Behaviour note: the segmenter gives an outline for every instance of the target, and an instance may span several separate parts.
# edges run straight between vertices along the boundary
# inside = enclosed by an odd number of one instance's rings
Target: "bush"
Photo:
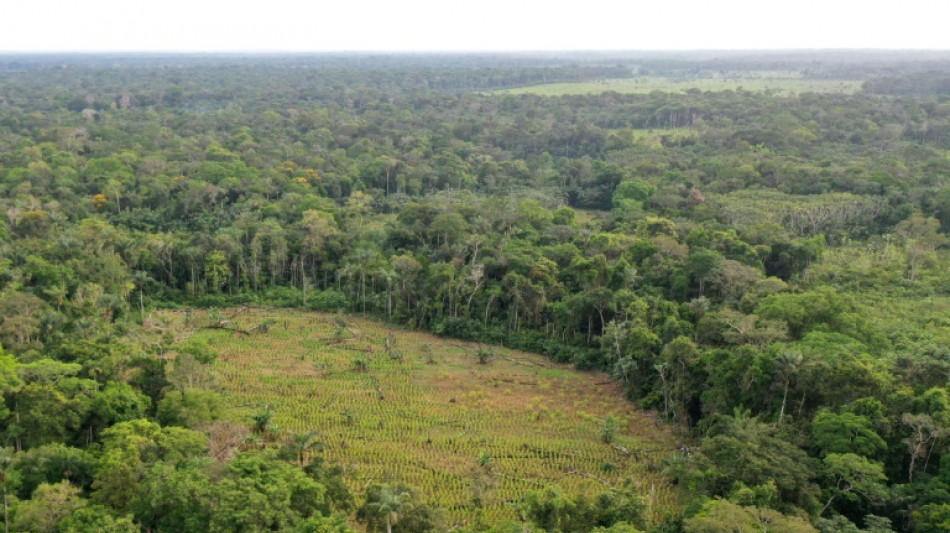
[[[341,292],[334,289],[326,289],[328,290],[318,291],[307,296],[306,308],[310,310],[329,312],[344,310],[348,303],[347,297]]]

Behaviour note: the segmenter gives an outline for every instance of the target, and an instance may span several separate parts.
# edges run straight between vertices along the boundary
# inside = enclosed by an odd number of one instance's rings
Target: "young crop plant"
[[[419,349],[425,360],[426,364],[431,365],[436,364],[433,353],[432,346],[430,343],[425,342],[420,345]]]
[[[480,345],[478,345],[476,353],[477,359],[479,364],[485,365],[491,362],[495,355],[493,347],[486,348]]]
[[[352,360],[352,367],[356,372],[361,373],[366,373],[369,368],[369,363],[367,359],[361,357],[357,357]]]
[[[607,416],[603,421],[600,430],[600,434],[602,441],[608,444],[613,443],[617,430],[617,420],[612,416]]]

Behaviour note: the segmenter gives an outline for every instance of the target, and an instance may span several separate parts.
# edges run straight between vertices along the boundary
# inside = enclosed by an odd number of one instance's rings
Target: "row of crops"
[[[477,506],[487,520],[517,519],[516,504],[530,491],[554,485],[566,493],[592,495],[631,481],[655,517],[676,504],[676,494],[660,474],[665,461],[676,454],[675,445],[649,418],[638,412],[600,375],[573,372],[537,356],[493,347],[487,364],[480,363],[476,353],[483,347],[440,339],[422,333],[399,331],[361,319],[292,311],[247,310],[232,317],[228,329],[200,329],[194,335],[205,336],[220,354],[215,366],[216,383],[230,399],[231,418],[244,422],[261,409],[271,409],[277,430],[289,434],[316,431],[325,445],[322,453],[328,462],[342,464],[349,487],[357,493],[373,482],[406,482],[418,488],[430,503],[446,509],[455,524],[470,520]],[[609,444],[598,431],[606,417],[614,417],[619,430]],[[265,320],[272,324],[267,333],[239,334],[232,330],[248,331]]]

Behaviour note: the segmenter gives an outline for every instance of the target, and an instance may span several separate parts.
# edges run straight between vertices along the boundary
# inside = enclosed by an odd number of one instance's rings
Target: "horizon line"
[[[843,52],[950,53],[950,48],[824,47],[789,47],[785,48],[669,48],[661,49],[611,48],[589,49],[578,48],[552,49],[397,49],[390,50],[382,49],[78,49],[21,50],[11,49],[0,49],[0,55],[53,55],[114,54],[125,55],[148,54],[191,55],[232,55],[237,54],[270,55],[286,54],[291,55],[346,54],[441,55],[493,54],[554,54],[599,53],[734,53]]]

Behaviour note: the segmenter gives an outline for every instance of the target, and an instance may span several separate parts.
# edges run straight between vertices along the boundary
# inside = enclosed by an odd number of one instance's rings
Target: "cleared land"
[[[166,327],[207,339],[220,354],[215,366],[217,385],[228,397],[229,417],[248,424],[252,414],[267,407],[273,410],[273,422],[286,434],[318,431],[327,448],[321,452],[329,464],[342,464],[350,489],[359,493],[372,482],[408,482],[421,490],[428,502],[447,509],[452,523],[466,523],[475,515],[477,498],[485,520],[517,519],[515,505],[529,491],[555,485],[569,495],[592,495],[633,482],[654,521],[677,505],[677,494],[660,472],[668,461],[684,460],[670,434],[624,399],[618,386],[602,373],[580,373],[536,355],[444,339],[421,333],[395,330],[367,320],[300,311],[251,309],[221,312],[229,328],[249,330],[263,323],[271,323],[266,333],[256,330],[249,335],[221,329],[195,329],[195,325],[210,324],[207,313],[166,312],[155,318]],[[602,440],[602,427],[607,416],[615,417],[618,426],[612,443]],[[492,351],[489,363],[479,363],[479,349]],[[491,456],[488,470],[475,459]]]
[[[794,73],[774,72],[764,72],[755,74],[743,74],[690,78],[675,78],[651,76],[611,79],[572,83],[554,83],[522,87],[498,91],[499,94],[533,94],[545,96],[554,96],[580,94],[596,94],[608,92],[615,92],[623,94],[645,94],[655,91],[685,93],[691,90],[710,91],[742,90],[756,92],[768,92],[781,95],[799,94],[808,92],[827,93],[855,93],[861,89],[861,81],[812,79],[803,78]]]

